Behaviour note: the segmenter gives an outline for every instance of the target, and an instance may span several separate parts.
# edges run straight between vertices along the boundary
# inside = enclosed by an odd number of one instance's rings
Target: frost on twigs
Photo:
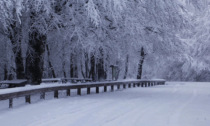
[[[112,12],[116,12],[114,13],[119,12],[120,12],[124,10],[126,6],[126,0],[104,0],[103,2],[104,8],[109,9],[107,10],[112,10]]]
[[[17,18],[20,24],[21,24],[21,21],[20,16],[22,16],[22,14],[21,13],[23,12],[21,12],[23,7],[22,2],[24,1],[22,0],[16,0],[16,5],[15,3],[16,11]]]
[[[26,0],[33,6],[34,11],[38,12],[42,11],[48,14],[49,14],[51,10],[51,6],[54,2],[54,0],[48,0],[50,1],[44,0],[32,0],[34,1],[30,0]]]
[[[92,0],[88,0],[88,1],[85,6],[88,14],[88,16],[93,24],[97,27],[99,26],[101,22],[101,18],[103,14],[100,13],[103,7],[110,15],[112,15],[117,18],[120,17],[121,17],[121,11],[122,13],[124,9],[125,11],[126,5],[126,0],[106,0],[100,1],[94,0],[96,1]]]
[[[89,16],[91,21],[96,27],[99,26],[100,22],[100,17],[99,12],[96,5],[94,4],[93,0],[89,0],[86,5],[85,5],[87,10],[88,16]]]

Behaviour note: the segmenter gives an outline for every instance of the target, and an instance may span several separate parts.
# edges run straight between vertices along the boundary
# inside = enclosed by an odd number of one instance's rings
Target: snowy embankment
[[[71,97],[67,97],[63,95],[63,98],[57,99],[53,99],[52,93],[47,95],[48,96],[45,101],[35,100],[31,102],[34,104],[27,105],[23,104],[24,98],[19,98],[14,101],[16,105],[13,109],[8,109],[8,101],[0,101],[0,124],[3,126],[104,126],[141,126],[139,125],[148,126],[210,126],[210,83],[190,83],[172,82],[167,84],[167,85],[143,88],[134,88],[107,93],[101,93],[96,95],[93,90],[91,95],[85,95],[85,90],[83,93],[84,96],[71,95]],[[33,99],[37,99],[35,95]],[[70,93],[74,94],[74,91]]]

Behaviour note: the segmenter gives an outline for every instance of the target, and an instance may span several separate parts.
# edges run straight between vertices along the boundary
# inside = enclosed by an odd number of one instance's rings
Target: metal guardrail
[[[42,78],[42,83],[52,83],[56,82],[65,83],[69,82],[74,83],[80,82],[83,83],[90,82],[93,80],[90,78],[44,78],[43,80]],[[25,79],[17,79],[15,80],[10,80],[0,81],[0,87],[1,89],[1,85],[7,85],[6,87],[10,88],[15,87],[21,87],[26,85],[27,84],[27,80]]]
[[[8,85],[9,88],[23,86],[25,86],[27,82],[27,80],[23,79],[19,79],[15,80],[10,80],[0,81],[0,86],[3,84]]]
[[[27,103],[31,103],[31,95],[40,94],[40,99],[45,99],[45,93],[48,92],[54,92],[54,98],[59,98],[58,90],[66,90],[66,95],[69,96],[70,96],[70,90],[73,89],[77,89],[77,95],[81,95],[81,89],[83,88],[87,88],[87,94],[90,94],[90,88],[96,88],[96,93],[99,93],[99,87],[104,87],[104,92],[107,92],[107,86],[111,86],[111,91],[114,91],[114,86],[117,86],[117,89],[120,89],[120,86],[123,85],[124,90],[127,86],[128,88],[135,87],[146,87],[158,85],[163,85],[165,84],[165,80],[138,80],[134,81],[123,81],[105,82],[87,83],[72,85],[74,84],[62,85],[57,85],[49,87],[43,87],[32,89],[28,89],[20,91],[15,91],[4,93],[0,93],[0,100],[8,100],[9,98],[9,108],[12,108],[13,106],[13,99],[16,98],[21,97],[25,97],[25,102]]]

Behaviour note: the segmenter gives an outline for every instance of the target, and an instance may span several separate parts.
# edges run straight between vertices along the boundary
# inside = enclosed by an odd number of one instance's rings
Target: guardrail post
[[[123,84],[123,88],[126,89],[126,84]]]
[[[129,83],[128,86],[128,88],[131,88],[131,83]]]
[[[111,91],[114,91],[114,85],[111,85]]]
[[[137,86],[140,87],[140,83],[137,83]]]
[[[65,79],[61,79],[61,83],[66,83]]]
[[[120,88],[120,84],[118,84],[117,87],[118,91]]]
[[[78,88],[77,91],[77,95],[81,95],[81,88]]]
[[[40,95],[40,99],[45,99],[45,92],[42,92]]]
[[[141,87],[143,87],[145,85],[142,83],[140,83]]]
[[[107,92],[107,86],[105,84],[104,88],[104,92]]]
[[[133,83],[133,87],[136,87],[136,85],[137,84]]]
[[[145,82],[145,87],[147,87],[147,82]]]
[[[13,98],[9,99],[9,108],[13,108],[13,99],[11,99]]]
[[[25,102],[30,104],[31,102],[30,95],[26,95],[28,96],[25,96]]]
[[[87,94],[90,94],[90,87],[87,87]]]
[[[70,96],[70,89],[67,89],[66,91],[66,95],[69,96]]]
[[[57,90],[55,91],[54,92],[54,98],[58,98],[58,90]]]
[[[99,93],[99,87],[96,87],[96,93]]]

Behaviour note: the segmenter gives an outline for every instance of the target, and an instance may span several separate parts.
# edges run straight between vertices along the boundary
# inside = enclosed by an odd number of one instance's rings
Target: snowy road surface
[[[143,88],[134,88],[112,92],[96,94],[94,92],[90,95],[65,97],[58,99],[49,98],[48,100],[42,101],[32,101],[32,105],[25,104],[21,98],[16,100],[17,103],[21,101],[22,105],[18,105],[11,109],[4,108],[4,106],[8,106],[8,101],[0,101],[0,125],[3,126],[210,126],[210,83],[191,83],[171,82],[166,84],[168,85]]]

